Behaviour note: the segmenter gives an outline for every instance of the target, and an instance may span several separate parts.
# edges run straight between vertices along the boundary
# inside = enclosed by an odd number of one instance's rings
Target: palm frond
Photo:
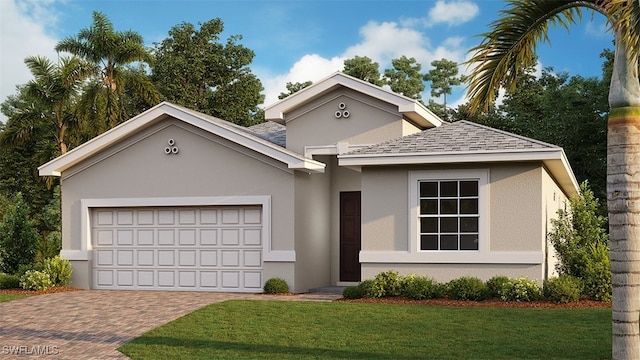
[[[490,24],[491,31],[481,34],[484,39],[479,45],[471,49],[472,57],[466,64],[472,66],[468,82],[469,111],[474,112],[480,109],[486,110],[495,101],[499,88],[504,87],[511,90],[515,86],[516,80],[526,68],[534,65],[536,58],[535,50],[538,42],[545,42],[550,43],[548,36],[549,25],[564,27],[568,31],[570,26],[578,22],[582,16],[581,9],[586,7],[598,11],[605,11],[596,0],[551,1],[545,0],[508,0],[509,6],[501,12],[500,18]]]
[[[604,8],[613,27],[619,35],[618,41],[625,41],[627,44],[628,56],[631,58],[637,58],[640,54],[640,1],[636,0],[598,0],[599,4]]]

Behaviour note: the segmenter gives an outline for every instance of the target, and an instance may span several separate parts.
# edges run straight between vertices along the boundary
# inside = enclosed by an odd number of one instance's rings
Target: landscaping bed
[[[596,301],[584,299],[579,301],[567,303],[556,303],[544,300],[527,302],[505,301],[495,298],[481,301],[442,299],[413,300],[403,297],[386,297],[382,298],[338,299],[337,302],[373,303],[396,304],[430,305],[443,306],[470,307],[484,307],[507,308],[571,308],[579,309],[585,308],[611,308],[611,302]]]
[[[44,294],[53,293],[73,291],[78,291],[83,290],[77,288],[66,286],[59,287],[53,287],[46,290],[36,290],[14,289],[0,289],[0,294],[23,295],[40,295]]]

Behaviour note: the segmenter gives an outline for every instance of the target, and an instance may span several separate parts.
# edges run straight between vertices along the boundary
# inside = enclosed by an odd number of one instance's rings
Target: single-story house
[[[336,73],[264,109],[267,122],[247,128],[166,102],[158,105],[38,168],[40,175],[62,177],[62,256],[70,260],[74,268],[72,285],[82,288],[260,292],[265,281],[273,277],[284,278],[293,292],[305,292],[314,287],[354,284],[391,268],[403,274],[417,273],[443,281],[470,274],[486,280],[494,275],[525,276],[541,281],[554,273],[555,256],[546,238],[550,220],[568,197],[578,192],[578,185],[562,148],[466,121],[444,123],[421,103],[341,73]]]

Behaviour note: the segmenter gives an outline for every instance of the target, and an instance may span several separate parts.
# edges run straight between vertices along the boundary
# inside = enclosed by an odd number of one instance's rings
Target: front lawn
[[[18,299],[23,298],[28,296],[30,295],[14,294],[0,294],[0,303]]]
[[[151,331],[118,349],[133,359],[408,359],[609,359],[611,352],[611,310],[606,308],[586,309],[521,309],[513,308],[455,307],[335,302],[330,303],[269,301],[229,301],[213,304]]]

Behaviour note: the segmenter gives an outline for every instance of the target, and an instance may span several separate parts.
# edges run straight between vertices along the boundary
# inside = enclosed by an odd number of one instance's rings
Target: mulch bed
[[[4,294],[27,295],[39,295],[53,293],[73,291],[79,291],[83,289],[81,289],[70,287],[53,287],[49,289],[43,291],[39,291],[19,289],[0,289],[0,294]]]
[[[385,298],[340,299],[335,301],[342,302],[375,303],[390,304],[398,304],[421,305],[434,306],[432,305],[445,306],[470,307],[486,307],[509,308],[573,308],[577,309],[582,308],[611,308],[611,302],[605,302],[589,300],[582,300],[565,304],[558,304],[548,301],[518,302],[511,302],[498,299],[490,299],[482,301],[470,301],[462,300],[440,299],[414,300],[402,297],[388,297]]]

